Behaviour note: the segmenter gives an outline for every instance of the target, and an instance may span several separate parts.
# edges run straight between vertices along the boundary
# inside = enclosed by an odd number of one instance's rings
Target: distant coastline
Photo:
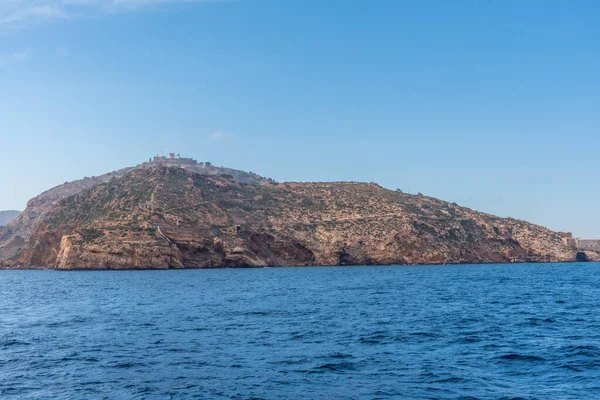
[[[304,183],[279,183],[252,173],[220,167],[170,153],[168,158],[158,156],[146,163],[78,181],[69,182],[47,191],[30,201],[25,211],[0,232],[0,266],[4,268],[82,270],[125,269],[176,269],[367,265],[420,265],[567,262],[600,260],[600,254],[589,249],[583,251],[572,246],[572,234],[558,232],[524,221],[493,216],[420,194],[414,195],[386,189],[374,183],[346,182]]]

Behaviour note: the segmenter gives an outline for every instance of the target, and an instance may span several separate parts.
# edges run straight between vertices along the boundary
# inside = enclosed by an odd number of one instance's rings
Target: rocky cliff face
[[[25,210],[16,218],[5,228],[0,229],[0,261],[13,257],[23,249],[25,244],[36,229],[39,223],[55,204],[64,199],[112,180],[123,176],[131,171],[156,168],[159,164],[152,162],[122,169],[96,177],[89,177],[71,182],[66,182],[47,191],[29,201]],[[194,173],[212,176],[227,176],[240,182],[257,185],[270,184],[274,181],[252,173],[228,168],[211,166],[209,162],[190,165],[178,165],[178,167]],[[2,215],[0,215],[0,227],[2,226]]]
[[[27,241],[39,222],[58,201],[91,188],[99,184],[108,182],[113,179],[120,177],[133,169],[131,168],[126,168],[96,177],[86,178],[71,182],[66,182],[47,191],[34,198],[29,201],[25,210],[5,228],[0,231],[0,260],[4,260],[12,257],[19,252]]]
[[[561,244],[561,234],[523,221],[499,218],[425,196],[405,194],[384,189],[376,184],[356,183],[297,183],[252,185],[241,182],[228,175],[201,175],[182,168],[156,166],[131,171],[124,176],[95,186],[56,202],[38,221],[30,237],[17,254],[2,264],[4,268],[33,267],[71,269],[189,268],[330,265],[420,264],[546,261],[575,261],[577,252]],[[595,253],[588,253],[590,260],[599,258]]]

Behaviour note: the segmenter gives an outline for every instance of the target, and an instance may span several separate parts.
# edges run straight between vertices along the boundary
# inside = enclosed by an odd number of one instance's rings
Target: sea
[[[331,267],[142,271],[0,271],[0,399],[600,399],[600,264],[592,263],[542,264],[360,267]]]

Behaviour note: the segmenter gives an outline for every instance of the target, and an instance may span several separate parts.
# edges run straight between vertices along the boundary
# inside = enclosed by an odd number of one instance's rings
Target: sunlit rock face
[[[121,177],[130,172],[136,170],[151,169],[160,166],[183,168],[188,171],[213,176],[228,176],[240,182],[257,185],[275,183],[272,179],[262,177],[253,173],[222,167],[215,167],[209,162],[198,162],[190,158],[179,158],[172,154],[168,157],[156,157],[134,167],[125,168],[95,177],[88,177],[59,185],[44,192],[29,201],[26,208],[22,213],[13,212],[17,214],[2,224],[2,213],[0,216],[0,261],[12,258],[21,251],[38,225],[55,204],[64,199],[99,185]],[[5,229],[1,228],[10,222],[10,226]]]

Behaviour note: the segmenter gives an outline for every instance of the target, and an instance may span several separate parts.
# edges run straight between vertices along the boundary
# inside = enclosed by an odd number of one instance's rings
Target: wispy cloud
[[[28,61],[31,57],[32,53],[30,48],[22,51],[10,54],[4,55],[0,54],[0,67],[12,64]]]
[[[217,141],[221,141],[227,138],[229,135],[222,131],[215,131],[209,136],[211,140]]]
[[[70,19],[84,16],[88,16],[114,12],[135,10],[154,5],[182,3],[220,2],[230,0],[0,0],[0,27],[4,27],[17,26],[22,24],[40,22],[59,19]]]

